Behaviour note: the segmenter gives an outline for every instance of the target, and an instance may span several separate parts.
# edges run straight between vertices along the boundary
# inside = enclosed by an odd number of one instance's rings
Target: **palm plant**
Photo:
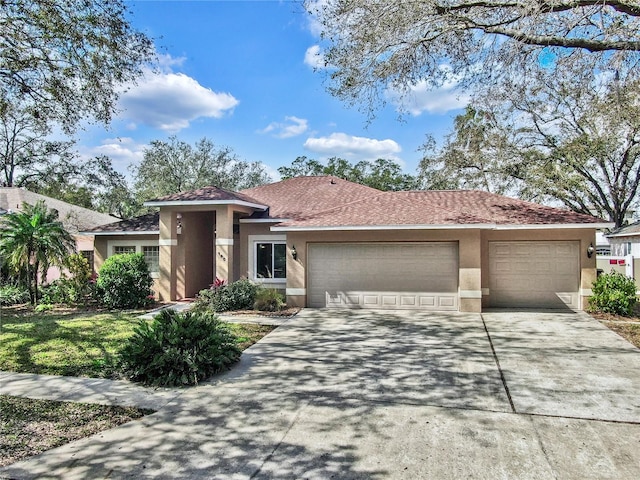
[[[53,265],[61,265],[68,254],[74,248],[75,242],[59,220],[57,211],[48,209],[42,200],[33,205],[24,202],[22,211],[7,214],[3,217],[0,229],[0,253],[7,263],[11,267],[18,273],[25,273],[27,280],[31,304],[35,305],[38,300],[38,273],[45,279],[47,270]]]

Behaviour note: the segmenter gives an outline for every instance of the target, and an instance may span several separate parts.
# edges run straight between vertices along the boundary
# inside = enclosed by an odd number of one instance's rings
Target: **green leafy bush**
[[[49,284],[42,287],[40,294],[42,303],[72,305],[83,304],[87,303],[94,292],[94,286],[92,282],[92,269],[87,259],[80,254],[71,254],[65,260],[64,265],[67,270],[61,278],[55,280]]]
[[[147,305],[152,301],[152,295],[151,286],[153,282],[147,265],[142,254],[129,253],[114,255],[106,259],[100,270],[96,284],[97,292],[100,302],[110,308],[135,308]]]
[[[193,385],[227,368],[240,358],[241,351],[237,345],[236,338],[224,323],[212,314],[204,312],[191,312],[179,313],[172,310],[163,310],[155,318],[152,324],[142,321],[135,329],[135,333],[129,340],[122,353],[123,370],[132,380],[156,386],[178,386]]]
[[[636,285],[634,280],[618,272],[613,271],[608,274],[601,274],[593,284],[592,290],[593,294],[590,298],[590,306],[593,311],[616,314],[626,316],[631,316],[636,302]]]
[[[40,294],[40,302],[46,304],[65,304],[70,303],[68,289],[63,279],[57,279],[48,284],[41,287]]]
[[[219,312],[248,309],[252,309],[255,301],[256,296],[259,286],[247,279],[242,279],[227,285],[224,284],[200,291],[194,308],[198,311],[204,311]]]
[[[258,290],[254,304],[254,310],[274,312],[279,311],[283,308],[285,303],[282,295],[276,288],[265,288],[263,287]]]
[[[26,303],[30,301],[29,292],[26,287],[15,285],[8,284],[6,285],[0,286],[0,305],[7,306],[21,304]]]

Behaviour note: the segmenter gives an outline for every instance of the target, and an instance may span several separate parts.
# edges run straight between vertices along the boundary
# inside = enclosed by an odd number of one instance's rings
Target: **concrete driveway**
[[[238,367],[206,384],[186,391],[155,414],[138,421],[68,445],[1,470],[0,474],[13,478],[276,478],[339,479],[576,478],[640,478],[640,352],[584,314],[493,312],[481,315],[385,312],[305,310],[247,351]]]

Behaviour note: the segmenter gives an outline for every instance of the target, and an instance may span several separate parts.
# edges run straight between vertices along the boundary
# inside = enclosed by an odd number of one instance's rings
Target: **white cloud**
[[[93,157],[103,155],[107,156],[112,160],[114,169],[126,175],[128,174],[128,169],[130,165],[139,163],[143,160],[144,150],[147,145],[138,143],[133,139],[129,137],[124,137],[120,138],[107,138],[102,140],[100,145],[91,147],[81,147],[81,155],[88,157]]]
[[[300,135],[308,130],[308,120],[292,116],[286,116],[284,121],[288,123],[273,122],[259,132],[262,133],[272,133],[275,137],[284,139],[285,138],[289,138]]]
[[[401,110],[409,112],[412,116],[418,116],[425,112],[442,114],[452,110],[463,108],[470,102],[470,96],[461,91],[457,90],[457,82],[453,81],[446,82],[440,87],[434,87],[429,81],[422,80],[408,88],[407,92],[401,92],[390,90],[387,93],[387,97]]]
[[[313,152],[329,156],[338,156],[346,159],[373,160],[380,158],[393,159],[397,159],[397,154],[402,150],[398,143],[391,139],[379,140],[370,138],[353,136],[343,133],[334,133],[325,137],[309,138],[304,142],[304,147]]]
[[[326,62],[325,64],[324,54],[319,45],[313,45],[306,50],[304,59],[304,63],[309,66],[315,69],[322,69],[326,68]]]
[[[138,123],[142,123],[164,131],[174,133],[189,126],[190,122],[198,118],[205,117],[221,118],[227,111],[231,110],[240,102],[229,93],[219,93],[200,85],[198,81],[182,73],[157,73],[147,72],[138,83],[122,94],[120,104],[124,111],[121,116]]]
[[[316,37],[320,38],[324,28],[320,19],[322,12],[326,10],[327,7],[330,0],[308,0],[305,4],[308,13],[307,18],[309,23],[308,24],[309,31]]]
[[[421,80],[404,90],[389,88],[385,93],[387,98],[402,112],[408,112],[415,117],[425,112],[442,114],[452,110],[463,108],[470,102],[470,96],[458,88],[464,73],[454,73],[449,65],[442,63],[439,67],[438,77],[441,81],[437,85],[431,80]],[[467,71],[472,73],[478,66],[473,66]]]

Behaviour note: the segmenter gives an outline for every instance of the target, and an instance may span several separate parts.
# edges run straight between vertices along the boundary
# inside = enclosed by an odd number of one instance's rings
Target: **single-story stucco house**
[[[133,251],[143,253],[151,267],[158,296],[163,300],[190,298],[214,282],[216,277],[229,282],[244,277],[283,290],[289,305],[315,307],[418,309],[478,312],[487,307],[586,307],[596,273],[595,230],[612,226],[599,218],[479,191],[415,191],[385,192],[330,176],[294,178],[237,192],[211,187],[150,200],[145,205],[159,208],[159,212],[87,231],[94,236],[96,269],[109,255]]]

